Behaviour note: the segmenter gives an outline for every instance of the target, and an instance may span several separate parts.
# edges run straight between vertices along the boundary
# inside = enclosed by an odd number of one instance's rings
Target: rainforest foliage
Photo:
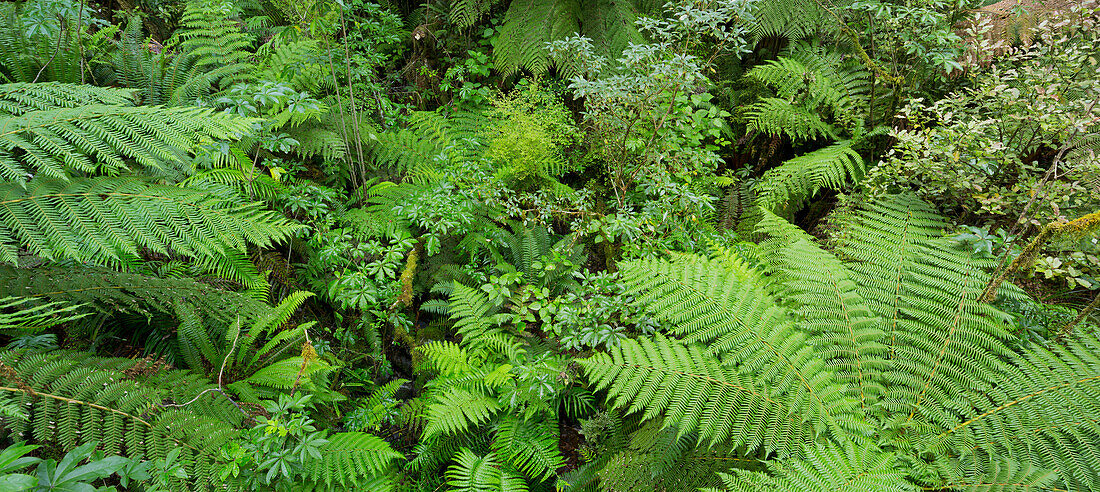
[[[25,0],[0,3],[0,490],[137,491],[211,490],[461,492],[555,491],[1100,491],[1100,3],[1085,1],[865,0]]]

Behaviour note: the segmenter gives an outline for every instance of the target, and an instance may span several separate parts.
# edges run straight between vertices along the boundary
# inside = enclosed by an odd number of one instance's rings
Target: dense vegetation
[[[1100,5],[1096,1],[984,3],[980,0],[192,0],[24,0],[0,6],[0,490],[739,491],[1100,491],[1100,244]]]

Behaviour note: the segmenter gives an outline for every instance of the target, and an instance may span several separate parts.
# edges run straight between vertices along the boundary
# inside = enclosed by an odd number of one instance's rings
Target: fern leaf
[[[779,166],[766,172],[752,189],[756,197],[755,204],[767,210],[786,216],[798,211],[812,198],[823,189],[831,189],[838,190],[851,183],[858,181],[865,171],[864,161],[860,155],[852,149],[853,141],[840,141],[829,146],[788,160]]]
[[[741,374],[752,374],[760,381],[772,385],[774,395],[798,395],[795,404],[819,431],[861,427],[865,425],[833,374],[807,343],[808,334],[794,326],[787,310],[779,306],[765,287],[767,283],[760,274],[736,257],[708,260],[691,256],[683,256],[671,261],[646,260],[626,263],[621,270],[629,292],[638,292],[638,301],[649,306],[659,318],[674,325],[674,332],[689,343],[702,342],[727,366],[736,367]]]
[[[516,418],[505,418],[498,424],[494,444],[496,451],[518,471],[526,476],[538,481],[546,481],[560,468],[566,464],[558,448],[557,421],[543,422],[526,421]]]
[[[139,248],[163,254],[178,254],[194,257],[219,256],[232,249],[243,250],[246,242],[265,247],[287,238],[300,228],[255,205],[231,206],[221,198],[182,188],[152,184],[133,178],[106,178],[76,179],[69,182],[43,178],[27,182],[25,188],[15,183],[0,184],[0,252],[0,261],[16,263],[20,247],[47,259],[71,259],[96,264],[119,265],[125,255],[139,255]]]
[[[203,108],[170,108],[112,105],[85,105],[78,107],[38,110],[15,115],[0,115],[0,178],[23,183],[37,174],[65,180],[74,173],[92,173],[115,174],[127,169],[126,160],[131,159],[143,167],[160,174],[180,174],[178,167],[183,157],[195,149],[199,143],[214,140],[233,140],[250,131],[249,120]]]
[[[731,368],[724,367],[719,360],[698,345],[687,345],[659,334],[654,339],[625,340],[617,347],[580,362],[586,373],[598,389],[607,389],[615,407],[643,413],[643,418],[663,417],[667,425],[676,426],[680,435],[697,431],[701,442],[712,444],[728,442],[754,450],[760,448],[785,455],[792,453],[791,441],[813,438],[812,426],[803,424],[821,417],[812,413],[788,412],[794,401],[771,393],[766,385]]]
[[[836,139],[837,135],[832,126],[826,123],[815,113],[784,99],[776,98],[762,98],[761,100],[747,107],[744,114],[749,132],[757,132],[769,135],[782,135],[793,141],[798,142],[823,138]]]
[[[423,439],[431,439],[443,434],[451,435],[469,430],[473,426],[483,423],[502,408],[496,399],[481,392],[452,387],[444,390],[437,395],[434,402],[427,409],[428,421],[423,434]]]
[[[392,449],[389,443],[378,437],[370,434],[357,432],[335,433],[328,438],[328,442],[320,451],[322,457],[311,459],[305,463],[305,476],[314,482],[323,483],[329,487],[338,486],[342,488],[365,486],[367,480],[381,478],[389,473],[395,461],[405,458],[402,454]]]

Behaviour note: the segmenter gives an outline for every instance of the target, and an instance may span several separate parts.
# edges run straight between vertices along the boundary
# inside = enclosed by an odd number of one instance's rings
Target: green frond
[[[495,398],[478,391],[452,387],[443,390],[437,394],[435,399],[427,408],[428,421],[423,433],[423,439],[431,439],[444,434],[451,435],[466,431],[487,421],[502,408]]]
[[[424,355],[424,366],[444,376],[456,375],[470,371],[473,367],[470,357],[465,349],[453,342],[442,340],[429,343],[416,348]]]
[[[455,320],[454,328],[462,338],[463,347],[476,354],[502,354],[510,360],[517,360],[525,351],[515,339],[489,317],[491,312],[496,310],[485,293],[455,282],[452,290],[448,313]]]
[[[579,362],[598,390],[607,390],[613,406],[632,412],[641,412],[646,419],[663,417],[666,425],[676,427],[680,435],[697,431],[701,443],[709,444],[728,443],[751,450],[762,449],[786,456],[793,451],[792,444],[802,439],[813,440],[813,426],[824,417],[810,408],[804,413],[792,408],[803,408],[796,400],[772,393],[765,383],[724,365],[704,348],[695,344],[687,345],[659,334],[654,339],[624,340],[619,346]]]
[[[772,37],[784,37],[792,40],[809,37],[822,33],[839,33],[841,26],[839,22],[827,9],[832,6],[832,2],[825,0],[779,0],[755,3],[754,21],[751,25],[750,30],[757,38]]]
[[[207,109],[193,107],[171,108],[94,104],[75,107],[44,109],[13,115],[0,114],[0,178],[22,183],[38,175],[62,179],[81,173],[116,174],[130,169],[126,161],[131,160],[146,169],[162,175],[181,175],[184,171],[179,167],[185,157],[201,143],[219,140],[233,140],[250,131],[249,120]]]
[[[536,74],[547,73],[553,66],[567,76],[574,75],[579,68],[569,60],[552,58],[547,47],[548,43],[581,33],[593,39],[594,45],[600,53],[611,58],[617,58],[630,43],[641,43],[643,39],[635,24],[638,12],[633,1],[594,0],[590,1],[566,0],[515,0],[510,3],[500,30],[500,41],[494,50],[494,61],[498,70],[507,77],[523,70]]]
[[[497,457],[492,453],[480,457],[468,449],[463,448],[455,457],[455,463],[448,468],[446,475],[448,482],[454,492],[527,492],[528,488],[524,480],[510,471],[501,468]]]
[[[31,354],[18,351],[0,351],[0,363],[11,369],[0,376],[3,386],[0,391],[14,396],[31,415],[27,421],[5,421],[2,425],[15,434],[39,443],[56,445],[65,451],[87,442],[99,442],[107,454],[141,455],[148,459],[163,459],[172,448],[182,448],[181,463],[189,476],[186,488],[215,486],[219,481],[216,449],[238,435],[236,428],[244,417],[224,396],[209,391],[189,405],[181,405],[213,386],[208,383],[196,384],[192,374],[174,371],[146,376],[139,370],[126,373],[143,362],[126,359],[104,359],[77,352],[55,351],[43,354]],[[226,416],[233,420],[223,420],[217,416]]]
[[[96,264],[119,265],[125,256],[136,256],[142,251],[198,257],[222,256],[231,250],[243,251],[247,243],[268,247],[285,239],[300,228],[257,204],[238,206],[210,194],[172,186],[159,185],[133,178],[106,178],[74,179],[68,182],[40,177],[22,185],[13,183],[0,185],[0,261],[16,264],[21,248],[46,259],[69,259]]]
[[[837,135],[832,126],[822,120],[818,114],[785,99],[775,98],[763,98],[757,102],[747,107],[744,114],[748,131],[773,136],[784,136],[793,141],[798,142],[823,138],[836,139]]]
[[[127,106],[134,105],[134,90],[87,85],[52,82],[41,82],[37,83],[20,83],[0,84],[0,116],[19,116],[30,112],[64,108],[74,108],[92,105]]]
[[[502,420],[497,426],[494,447],[495,451],[515,469],[527,477],[539,481],[545,481],[554,475],[557,470],[566,464],[558,448],[557,421],[539,422],[510,417]]]
[[[797,401],[792,401],[818,432],[828,429],[835,433],[842,428],[862,427],[864,423],[834,374],[808,343],[810,334],[795,326],[787,309],[778,305],[766,287],[768,283],[761,274],[736,257],[709,259],[686,255],[669,260],[643,260],[623,263],[621,272],[628,291],[637,294],[637,302],[647,304],[657,318],[673,325],[673,332],[689,343],[705,343],[724,366],[736,368],[739,374],[750,375],[762,384],[769,384],[773,395],[796,395]]]
[[[807,445],[801,458],[768,462],[769,474],[742,470],[722,476],[725,487],[721,489],[704,489],[703,492],[746,491],[809,492],[862,492],[866,491],[881,492],[915,492],[919,489],[906,480],[907,472],[892,453],[884,452],[872,446],[857,445],[847,441],[841,444],[831,442],[820,445]]]
[[[501,0],[456,0],[451,2],[448,21],[462,29],[467,29],[473,26],[496,4]]]
[[[8,332],[15,330],[21,333],[29,333],[38,332],[54,326],[76,320],[88,315],[89,313],[74,312],[82,307],[81,305],[58,301],[46,303],[36,303],[32,297],[23,297],[7,296],[0,298],[0,332]]]
[[[390,473],[395,461],[404,459],[404,455],[392,449],[389,443],[374,435],[358,432],[342,432],[328,437],[328,442],[320,451],[322,457],[310,459],[305,465],[305,476],[315,482],[324,484],[328,487],[338,487],[343,490],[350,488],[365,487],[369,480],[383,478]],[[370,486],[362,490],[378,490]]]
[[[1100,339],[1094,334],[1084,336],[1063,346],[1055,345],[1047,347],[1032,344],[1014,363],[1012,370],[1003,371],[985,398],[976,398],[974,407],[958,417],[935,436],[930,436],[927,446],[938,453],[949,450],[965,455],[1009,456],[1021,464],[1015,471],[1026,471],[1028,462],[1038,469],[1054,470],[1059,483],[1069,490],[1100,490],[1100,420],[1094,417],[1100,413]]]
[[[884,392],[882,374],[889,366],[884,359],[888,349],[884,343],[883,320],[871,310],[860,294],[849,269],[832,254],[822,249],[802,230],[769,212],[765,212],[757,230],[770,236],[761,248],[767,261],[779,280],[781,296],[792,303],[799,317],[799,326],[810,333],[810,344],[849,385],[849,393],[865,405],[872,405]]]
[[[779,166],[766,172],[753,188],[756,205],[781,215],[790,215],[799,210],[823,189],[831,189],[838,190],[859,180],[866,170],[862,157],[852,149],[853,141],[845,140],[788,160]]]
[[[235,83],[247,80],[253,69],[252,39],[244,33],[240,22],[229,17],[230,12],[198,2],[188,2],[176,33],[158,53],[151,52],[141,31],[141,22],[133,19],[126,29],[112,63],[117,69],[119,81],[122,85],[139,89],[143,103],[176,106],[190,104],[215,92],[229,88]]]

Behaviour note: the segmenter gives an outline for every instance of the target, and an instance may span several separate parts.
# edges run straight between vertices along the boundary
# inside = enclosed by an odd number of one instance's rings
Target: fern
[[[249,131],[249,121],[207,109],[142,107],[118,105],[82,105],[78,107],[29,111],[19,114],[0,114],[0,178],[23,183],[37,175],[66,179],[75,173],[101,173],[116,174],[128,169],[126,160],[131,159],[145,169],[164,175],[178,175],[183,172],[179,167],[183,157],[193,151],[199,143],[214,140],[234,139]],[[56,97],[66,97],[71,90],[57,91]],[[88,98],[99,97],[96,90]]]
[[[494,52],[494,61],[498,70],[507,77],[523,69],[536,74],[545,73],[553,66],[568,75],[574,75],[579,68],[566,59],[553,59],[548,52],[547,43],[580,33],[595,39],[594,44],[600,52],[611,58],[618,57],[630,43],[640,44],[643,40],[635,24],[638,13],[634,2],[630,0],[621,1],[603,0],[584,2],[573,0],[517,0],[510,3],[500,30],[500,41]]]
[[[136,20],[130,20],[112,65],[118,67],[120,83],[139,89],[143,103],[176,106],[192,103],[217,91],[227,89],[235,83],[247,80],[252,68],[252,40],[242,32],[239,23],[232,17],[232,3],[189,2],[176,33],[158,53],[150,52],[141,34],[141,23]]]
[[[134,104],[133,90],[51,82],[41,82],[39,83],[20,83],[0,84],[0,115],[19,116],[30,112],[62,108],[75,108],[90,105],[105,105],[128,106]]]
[[[635,262],[623,270],[631,289],[639,291],[639,300],[676,325],[674,332],[690,341],[709,343],[709,349],[658,336],[656,340],[623,342],[623,347],[581,362],[595,385],[608,391],[616,406],[639,412],[646,421],[662,416],[666,425],[697,432],[706,444],[729,444],[752,452],[757,441],[780,452],[781,461],[767,462],[768,471],[732,470],[725,481],[731,490],[775,489],[780,490],[911,490],[915,488],[1011,490],[1015,487],[1047,487],[1072,490],[1099,490],[1100,424],[1090,416],[1099,412],[1100,381],[1097,336],[1088,334],[1061,346],[1023,345],[1008,332],[1007,315],[977,301],[992,265],[940,236],[946,222],[909,194],[872,202],[836,220],[840,228],[835,255],[816,245],[808,235],[773,214],[764,213],[759,229],[770,237],[760,248],[771,276],[758,275],[733,258]],[[723,425],[769,433],[784,421],[729,426],[743,413],[739,400],[710,388],[738,380],[739,391],[753,390],[765,400],[748,414],[802,417],[803,431],[747,439],[729,434]],[[795,397],[785,380],[820,380],[829,373],[818,361],[825,361],[845,387],[828,384],[829,391],[813,391],[822,402],[856,400],[860,409],[844,406],[830,413],[834,422],[845,422],[816,437],[817,444],[800,450],[793,443],[811,441],[815,407],[805,408],[812,385]],[[774,352],[714,342],[725,333],[742,333],[759,320],[785,338],[768,337]],[[731,411],[735,417],[706,426],[706,417]],[[1015,298],[1021,294],[1006,286],[1002,291]],[[792,368],[775,363],[799,359]],[[789,322],[784,307],[799,315]],[[777,306],[771,295],[781,296],[786,303]],[[737,291],[730,288],[735,279],[743,283]],[[780,313],[771,316],[759,305]],[[681,379],[698,379],[689,386]]]
[[[847,440],[843,444],[805,445],[805,459],[768,463],[771,474],[743,471],[723,475],[724,489],[703,489],[703,492],[768,490],[794,492],[824,491],[853,492],[873,491],[878,492],[915,492],[918,488],[906,480],[906,473],[900,466],[895,455],[874,448],[855,444]]]
[[[101,359],[78,353],[58,351],[37,355],[0,350],[0,362],[10,369],[0,376],[6,384],[0,391],[14,395],[30,413],[29,420],[8,422],[3,424],[17,434],[41,443],[54,443],[67,450],[85,443],[99,441],[108,454],[141,455],[149,459],[164,458],[170,449],[182,448],[181,462],[188,473],[188,488],[218,485],[216,457],[211,451],[237,436],[236,426],[242,422],[243,415],[228,400],[212,392],[194,401],[194,405],[174,406],[173,401],[185,402],[211,386],[205,382],[197,385],[193,375],[176,372],[143,376],[138,371],[132,376],[123,371],[134,368],[136,361],[125,359]]]
[[[458,492],[527,492],[527,486],[522,478],[501,468],[496,456],[492,453],[482,456],[478,456],[468,449],[462,449],[456,456],[455,463],[448,469],[446,476],[453,491]]]
[[[840,28],[838,21],[828,10],[831,2],[815,0],[782,0],[755,4],[756,8],[754,22],[750,25],[750,29],[758,38],[771,37],[783,37],[794,40],[813,36],[820,33],[838,33]]]
[[[404,459],[403,455],[393,450],[387,442],[373,435],[359,432],[343,432],[328,437],[328,442],[321,450],[321,457],[307,461],[305,465],[305,476],[314,482],[321,483],[331,489],[345,490],[356,487],[367,487],[369,478],[377,480],[367,488],[371,490],[380,490],[391,485],[386,480],[378,481],[388,475],[392,468],[394,460]]]
[[[834,256],[818,247],[809,235],[775,215],[766,212],[757,230],[770,236],[763,249],[782,285],[780,289],[782,297],[792,302],[800,319],[800,327],[809,332],[814,348],[849,384],[853,396],[866,406],[874,403],[883,393],[881,374],[887,367],[884,358],[887,348],[883,341],[884,336],[882,319],[867,307],[867,302],[858,292],[853,273]]]
[[[427,408],[428,423],[424,430],[423,438],[429,440],[444,434],[452,435],[467,431],[473,426],[486,422],[491,417],[502,409],[494,397],[485,394],[479,391],[474,391],[458,388],[449,388],[437,396],[435,401]]]
[[[769,384],[774,399],[782,395],[797,395],[797,401],[791,401],[817,432],[828,430],[834,433],[846,429],[856,430],[864,425],[851,399],[845,397],[835,377],[806,343],[807,334],[794,326],[786,309],[778,305],[766,288],[764,278],[740,259],[734,258],[707,260],[686,256],[670,262],[652,260],[625,263],[621,271],[629,292],[639,292],[638,302],[647,304],[659,318],[674,325],[673,332],[689,343],[706,343],[723,365],[736,367],[741,376],[750,374],[761,384]],[[702,437],[711,441],[714,436],[709,434]]]
[[[33,303],[33,298],[7,296],[0,299],[0,333],[9,333],[14,330],[23,333],[41,331],[54,326],[76,320],[88,315],[88,313],[73,312],[83,306],[63,302]]]
[[[126,178],[74,179],[68,182],[40,177],[25,184],[0,184],[0,254],[0,261],[17,264],[20,248],[26,248],[30,253],[49,259],[71,259],[98,264],[119,265],[126,256],[136,256],[143,251],[203,258],[221,257],[233,250],[243,251],[246,243],[266,247],[288,238],[298,227],[255,204],[236,206],[209,194],[177,187],[151,184],[140,179]]]
[[[553,421],[536,423],[513,417],[503,419],[497,426],[497,432],[493,445],[502,458],[510,463],[513,468],[526,476],[541,481],[547,480],[566,463],[558,450],[557,422]]]
[[[768,135],[779,136],[784,136],[795,142],[825,138],[836,139],[837,135],[832,126],[825,122],[814,112],[784,99],[776,98],[764,98],[747,107],[744,113],[748,130]]]
[[[840,189],[845,185],[857,181],[866,170],[862,157],[852,149],[853,141],[840,141],[829,146],[788,160],[765,173],[753,188],[753,192],[756,196],[755,204],[767,210],[783,215],[789,215],[799,210],[814,196],[824,189]]]

